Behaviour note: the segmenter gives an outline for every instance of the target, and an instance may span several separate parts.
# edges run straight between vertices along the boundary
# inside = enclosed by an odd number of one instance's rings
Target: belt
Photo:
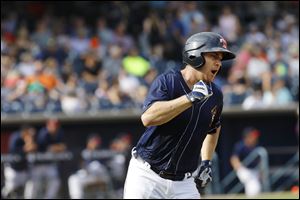
[[[132,155],[139,161],[143,163],[145,163],[150,166],[150,169],[160,176],[162,178],[171,180],[176,181],[181,181],[185,179],[186,178],[190,178],[192,177],[192,173],[188,172],[184,174],[177,174],[171,173],[161,170],[158,169],[153,166],[152,166],[147,162],[140,156],[138,155],[136,151],[131,153],[133,154]]]

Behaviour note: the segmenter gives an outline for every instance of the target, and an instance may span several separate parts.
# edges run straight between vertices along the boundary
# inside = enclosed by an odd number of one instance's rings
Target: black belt
[[[165,179],[167,179],[175,181],[182,181],[186,176],[186,174],[187,174],[187,178],[193,177],[192,176],[192,174],[190,173],[182,174],[177,174],[171,173],[161,170],[159,170],[151,165],[150,164],[150,169],[160,176],[161,177]],[[144,163],[146,163],[146,161],[135,152],[134,154],[133,154],[136,159]]]

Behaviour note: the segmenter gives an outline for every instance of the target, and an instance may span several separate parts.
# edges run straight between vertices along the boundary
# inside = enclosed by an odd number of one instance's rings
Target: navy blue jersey
[[[59,129],[56,134],[50,134],[48,130],[44,126],[39,132],[37,140],[38,147],[38,151],[41,152],[46,152],[49,146],[55,144],[61,143],[62,142],[63,132]]]
[[[181,174],[195,171],[198,165],[202,144],[207,134],[215,133],[216,129],[220,126],[220,118],[223,106],[223,97],[222,92],[218,89],[216,85],[212,83],[213,95],[203,102],[194,103],[193,106],[183,112],[167,123],[157,126],[153,126],[147,127],[144,133],[138,142],[136,148],[139,155],[153,167],[159,170],[163,170],[169,173]],[[186,83],[182,76],[181,72],[176,70],[172,70],[158,76],[151,85],[148,95],[145,100],[143,108],[145,112],[155,101],[166,101],[174,99],[191,92],[191,90]]]
[[[242,162],[256,147],[257,146],[249,147],[245,145],[244,141],[239,141],[241,142],[236,143],[233,150],[233,155],[237,156]],[[258,165],[259,161],[259,157],[258,157],[255,159],[247,165],[245,166],[249,168],[254,168]]]
[[[20,156],[20,160],[19,161],[10,163],[10,166],[14,169],[18,171],[24,170],[27,169],[27,163],[26,156],[26,152],[23,150],[25,143],[22,137],[21,138],[21,133],[18,131],[14,133],[11,136],[9,143],[9,153],[12,154],[18,155]]]
[[[55,135],[54,133],[53,135],[49,133],[48,129],[44,127],[40,130],[37,138],[38,152],[43,152],[43,153],[47,152],[49,147],[54,144],[57,144],[62,143],[63,132],[62,132],[60,128]],[[37,161],[36,164],[43,163],[48,163],[51,161]]]

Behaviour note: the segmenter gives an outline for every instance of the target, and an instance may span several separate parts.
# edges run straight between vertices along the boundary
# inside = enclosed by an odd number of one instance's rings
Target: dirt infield
[[[265,193],[261,194],[258,196],[254,198],[252,196],[250,199],[299,199],[299,193],[285,192],[274,192],[270,193]],[[203,196],[203,199],[248,199],[244,194],[225,194],[221,195],[209,195]]]

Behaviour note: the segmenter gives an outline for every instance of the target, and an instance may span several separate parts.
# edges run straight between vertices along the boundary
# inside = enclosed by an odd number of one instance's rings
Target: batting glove
[[[193,87],[192,91],[186,95],[187,97],[192,103],[202,101],[206,99],[212,95],[213,94],[212,91],[211,87],[207,85],[201,80],[202,81],[197,82]]]
[[[201,162],[200,168],[198,174],[195,178],[194,180],[196,184],[198,191],[202,190],[208,183],[212,181],[212,162],[209,160],[205,160]]]

